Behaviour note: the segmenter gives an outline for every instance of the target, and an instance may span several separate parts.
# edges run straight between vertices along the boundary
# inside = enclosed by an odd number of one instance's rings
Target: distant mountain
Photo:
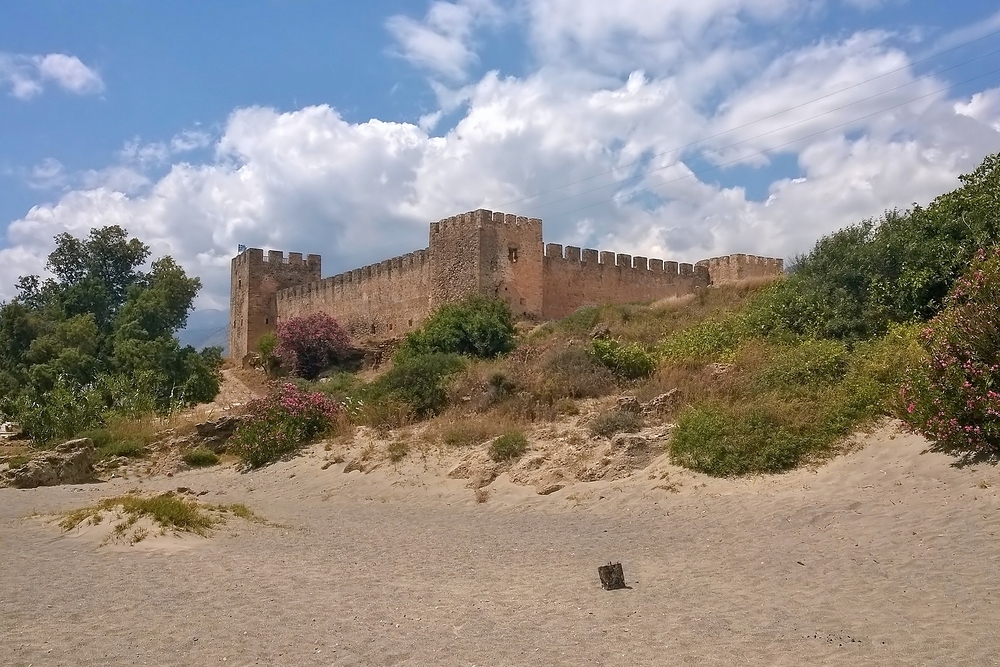
[[[189,345],[198,349],[214,346],[222,347],[224,357],[228,352],[228,338],[229,316],[228,311],[213,309],[196,310],[189,315],[186,327],[178,332],[177,336],[182,346]]]

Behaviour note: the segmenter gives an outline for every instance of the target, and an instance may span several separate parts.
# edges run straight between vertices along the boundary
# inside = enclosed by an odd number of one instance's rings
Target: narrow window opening
[[[409,319],[408,324],[408,326],[412,327],[413,325],[413,320],[411,319]]]
[[[509,259],[510,263],[517,263],[518,259],[518,248],[509,248]]]
[[[269,318],[265,318],[265,323],[266,325],[269,324]]]

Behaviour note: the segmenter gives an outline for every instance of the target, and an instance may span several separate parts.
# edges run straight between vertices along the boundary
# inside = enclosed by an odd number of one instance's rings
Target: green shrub
[[[715,404],[688,407],[681,412],[676,429],[669,443],[670,456],[676,464],[714,476],[731,476],[755,473],[771,473],[785,471],[795,466],[809,449],[810,442],[800,435],[788,431],[781,422],[766,411],[755,406],[745,410],[738,410]]]
[[[189,465],[195,467],[204,467],[216,465],[219,461],[219,456],[210,450],[204,447],[196,447],[184,453],[183,460]]]
[[[240,424],[229,442],[230,451],[240,457],[249,468],[257,468],[277,460],[333,429],[343,417],[341,405],[320,392],[304,392],[291,383],[284,383],[274,387],[267,396],[250,402],[247,406],[247,420]]]
[[[495,358],[509,352],[514,348],[516,332],[513,316],[508,305],[503,300],[474,297],[462,302],[441,306],[415,331],[409,333],[395,356],[397,361],[412,357],[454,354],[482,358]]]
[[[754,374],[753,381],[763,388],[776,389],[798,385],[813,386],[834,383],[842,380],[847,371],[850,356],[845,345],[840,341],[808,339],[796,345],[775,346],[768,363]]]
[[[664,338],[657,347],[657,353],[664,360],[672,363],[695,362],[732,362],[739,345],[750,337],[744,326],[744,321],[738,316],[731,316],[721,320],[707,320],[681,330]]]
[[[464,362],[457,354],[433,354],[405,355],[395,361],[393,367],[385,374],[359,391],[358,396],[365,403],[383,401],[391,398],[411,406],[415,417],[422,418],[440,411],[448,404],[448,380],[463,368]]]
[[[489,452],[492,459],[497,462],[501,462],[515,460],[521,457],[527,449],[528,443],[526,436],[521,431],[512,431],[498,437],[490,444]]]
[[[257,350],[260,360],[261,365],[267,377],[274,377],[280,366],[280,360],[277,355],[277,351],[279,343],[276,331],[271,331],[263,333],[257,342]]]
[[[600,437],[611,437],[619,433],[633,433],[639,431],[642,425],[642,416],[634,412],[621,410],[613,410],[598,415],[590,425],[589,428],[592,435]]]
[[[592,356],[615,374],[626,379],[637,379],[649,376],[656,368],[656,360],[638,344],[626,344],[612,338],[599,338],[592,341],[591,352]]]
[[[885,333],[891,324],[930,319],[939,311],[952,285],[975,258],[978,248],[996,245],[1000,240],[1000,154],[988,155],[974,172],[960,177],[961,187],[938,197],[926,207],[917,206],[905,211],[891,210],[877,220],[867,220],[820,239],[809,253],[795,262],[790,278],[777,286],[757,305],[763,316],[757,320],[777,329],[786,329],[799,334],[852,341],[868,339]]]
[[[913,369],[901,392],[905,405],[903,416],[912,427],[933,441],[942,449],[975,457],[997,457],[1000,453],[1000,248],[988,253],[980,251],[975,261],[949,294],[942,311],[920,335],[927,352],[924,362]]]

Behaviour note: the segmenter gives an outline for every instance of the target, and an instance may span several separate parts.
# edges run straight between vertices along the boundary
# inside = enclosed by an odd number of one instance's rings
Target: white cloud
[[[386,26],[397,42],[401,55],[414,65],[454,80],[464,80],[468,68],[478,60],[471,41],[475,28],[497,21],[503,14],[493,0],[459,0],[455,2],[436,0],[431,5],[424,19],[420,21],[404,15],[389,17]]]
[[[53,158],[47,158],[30,169],[30,173],[27,178],[27,183],[31,188],[42,190],[58,187],[60,187],[66,183],[66,171],[61,162]]]
[[[0,53],[0,84],[5,84],[10,87],[10,94],[17,99],[28,100],[43,92],[46,84],[52,83],[66,91],[80,95],[101,93],[105,87],[103,80],[96,71],[88,67],[75,56],[55,53],[44,55],[29,55]]]
[[[678,148],[739,124],[753,125],[709,143],[712,149],[774,129],[768,137],[749,140],[743,150],[758,151],[938,88],[933,78],[847,110],[835,109],[845,102],[916,80],[906,52],[888,45],[887,34],[873,31],[818,41],[778,55],[741,39],[747,25],[769,25],[802,9],[784,1],[708,0],[704,3],[622,0],[628,11],[598,0],[573,3],[578,11],[559,15],[560,0],[525,0],[530,33],[564,35],[576,60],[550,61],[539,46],[537,70],[521,78],[493,73],[460,87],[435,86],[441,108],[415,123],[347,122],[335,109],[320,105],[288,112],[256,107],[234,110],[217,139],[195,132],[157,143],[129,142],[115,164],[93,172],[55,201],[37,206],[8,228],[7,249],[0,249],[0,291],[22,273],[40,271],[53,235],[64,230],[79,235],[98,225],[121,224],[151,244],[156,254],[171,253],[206,284],[199,306],[225,308],[228,301],[229,261],[238,244],[323,254],[326,275],[425,246],[429,221],[481,206],[544,218],[546,240],[685,261],[734,252],[788,256],[808,249],[818,236],[891,208],[929,199],[958,185],[956,175],[973,169],[987,153],[1000,150],[1000,93],[995,89],[958,99],[941,94],[807,139],[786,150],[796,173],[772,176],[763,168],[745,179],[759,182],[754,189],[716,184],[726,173],[697,176],[695,162],[677,164]],[[838,96],[758,124],[754,120],[854,85],[846,99]],[[444,114],[461,116],[443,137],[429,134]],[[174,163],[182,152],[210,147],[211,157]],[[722,26],[732,38],[712,37],[715,47],[697,43],[700,36]],[[604,61],[631,65],[623,74],[589,64]],[[624,34],[630,44],[624,61],[617,47]],[[898,69],[871,87],[857,84]],[[670,39],[682,46],[675,61],[670,54]],[[533,23],[550,14],[560,25]],[[807,119],[793,131],[784,125]]]

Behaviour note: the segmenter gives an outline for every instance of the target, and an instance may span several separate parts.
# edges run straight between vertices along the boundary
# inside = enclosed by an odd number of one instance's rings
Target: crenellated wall
[[[281,252],[248,249],[232,260],[230,356],[242,360],[253,351],[260,336],[288,318],[319,312],[331,313],[356,339],[396,339],[421,323],[435,307],[473,295],[494,296],[507,302],[517,317],[552,319],[566,316],[583,306],[610,303],[639,303],[688,294],[702,287],[780,276],[783,260],[739,254],[702,260],[695,265],[555,244],[543,245],[541,220],[481,209],[430,223],[428,248],[320,280],[320,256],[290,253],[286,259]]]
[[[279,291],[276,296],[278,322],[316,312],[332,312],[353,337],[391,338],[402,335],[422,322],[429,310],[431,264],[428,250],[421,250],[314,282],[292,287]]]
[[[710,280],[707,269],[700,266],[603,251],[553,244],[546,244],[544,255],[543,318],[550,319],[565,317],[581,307],[606,303],[625,303],[646,302],[693,292],[696,288],[708,286]]]
[[[717,257],[699,261],[695,267],[705,267],[711,277],[712,284],[717,285],[734,283],[746,280],[756,280],[776,277],[783,272],[783,260],[781,259],[742,254],[735,254],[727,256]]]

